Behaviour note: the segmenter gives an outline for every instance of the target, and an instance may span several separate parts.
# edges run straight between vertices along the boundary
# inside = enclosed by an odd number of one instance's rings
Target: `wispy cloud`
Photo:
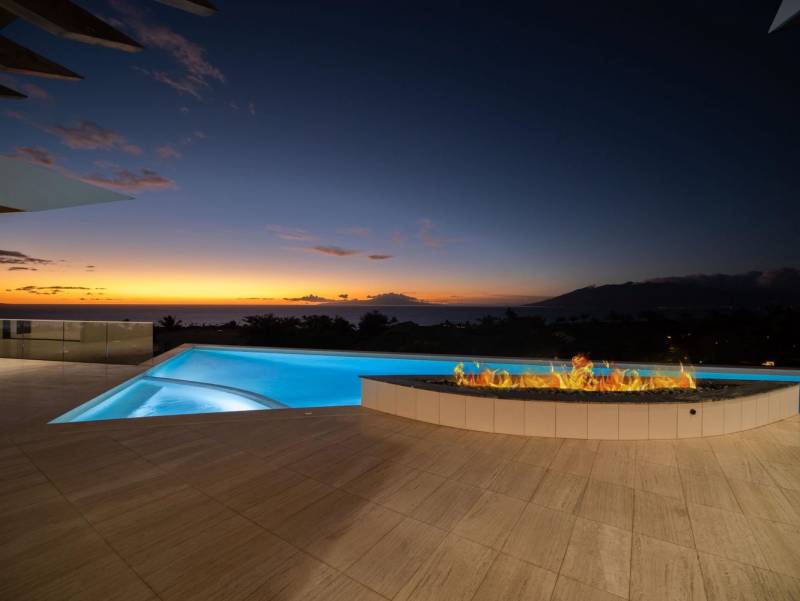
[[[455,241],[457,239],[448,237],[435,233],[434,223],[429,218],[423,218],[418,220],[418,227],[417,236],[424,246],[431,248],[443,248],[447,243]]]
[[[38,269],[36,268],[29,267],[13,266],[15,267],[10,267],[9,266],[8,271],[38,271]]]
[[[182,153],[171,145],[164,145],[156,149],[156,153],[162,158],[173,158],[178,159],[182,157]]]
[[[248,105],[248,110],[251,115],[255,116],[256,114],[256,107],[255,103],[251,101]]]
[[[55,159],[48,150],[40,147],[16,147],[13,154],[8,155],[16,158],[20,158],[29,162],[45,166],[51,166],[55,164]]]
[[[27,94],[31,98],[42,100],[49,100],[51,97],[49,93],[44,89],[36,84],[30,83],[24,83],[21,87],[22,91]]]
[[[62,285],[46,286],[37,286],[29,285],[22,287],[16,288],[17,291],[44,290],[92,290],[92,287],[78,286],[66,286]]]
[[[113,176],[109,177],[98,175],[83,176],[80,180],[95,185],[108,187],[131,192],[138,191],[153,190],[176,189],[177,185],[173,180],[148,169],[140,169],[138,173],[126,169],[122,169],[115,172]]]
[[[393,258],[393,255],[385,254],[371,254],[367,256],[371,260],[387,260]]]
[[[221,70],[210,63],[206,57],[205,48],[164,26],[147,23],[138,9],[122,0],[112,0],[112,6],[125,17],[125,21],[130,25],[139,41],[146,46],[159,49],[170,55],[177,65],[177,72],[171,73],[159,70],[139,69],[154,79],[184,93],[188,93],[198,99],[202,99],[202,95],[210,86],[212,81],[225,83],[225,77]]]
[[[117,149],[127,153],[137,155],[142,153],[141,147],[130,143],[123,135],[117,132],[103,127],[93,122],[84,120],[79,122],[76,126],[70,126],[57,124],[40,126],[41,129],[58,137],[64,145],[74,149],[89,150],[106,150]]]
[[[353,227],[341,228],[336,231],[341,234],[346,235],[353,236],[361,238],[366,238],[370,236],[371,232],[370,228],[358,226],[351,226]]]
[[[0,264],[24,265],[29,264],[33,264],[44,265],[53,263],[52,260],[36,258],[18,251],[4,250],[0,250]]]
[[[74,291],[89,291],[93,288],[82,286],[66,286],[62,285],[42,286],[29,285],[27,286],[19,287],[13,290],[36,295],[56,295],[67,290],[69,292]],[[91,295],[91,292],[86,293]]]
[[[139,192],[153,190],[176,189],[177,185],[173,180],[149,169],[141,169],[137,172],[122,168],[112,163],[101,161],[94,161],[95,165],[102,169],[113,169],[113,175],[109,176],[98,174],[80,175],[56,163],[54,157],[44,149],[33,147],[19,147],[9,156],[47,167],[56,171],[67,177],[76,179],[94,185],[132,192]],[[0,262],[10,262],[5,260],[0,255]]]
[[[346,257],[360,254],[361,251],[336,246],[324,245],[317,245],[312,247],[308,247],[307,250],[318,253],[338,257]]]
[[[51,96],[45,89],[36,84],[27,82],[20,82],[13,76],[6,74],[0,74],[0,82],[10,87],[21,91],[26,94],[29,98],[41,100],[50,100]]]
[[[273,233],[280,239],[292,241],[312,241],[317,238],[311,234],[306,230],[298,228],[287,227],[277,224],[268,224],[266,227],[267,230]]]

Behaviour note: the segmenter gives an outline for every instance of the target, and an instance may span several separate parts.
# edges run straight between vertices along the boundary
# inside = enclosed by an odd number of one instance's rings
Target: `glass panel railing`
[[[107,361],[107,322],[93,322],[69,321],[64,323],[64,361],[103,363]]]
[[[32,320],[26,321],[20,320],[17,324],[22,325],[23,333],[23,358],[27,359],[50,360],[63,360],[63,335],[64,327],[63,322],[57,321]]]
[[[107,339],[108,363],[114,363],[129,362],[140,363],[152,357],[153,351],[153,324],[149,322],[108,322]]]
[[[153,324],[149,322],[117,322],[2,319],[0,323],[0,358],[10,358],[122,364],[137,364],[152,358],[153,348]]]

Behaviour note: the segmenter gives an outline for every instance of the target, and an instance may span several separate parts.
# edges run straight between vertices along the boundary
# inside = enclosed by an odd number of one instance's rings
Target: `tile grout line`
[[[707,599],[708,595],[706,589],[706,578],[701,560],[699,555],[700,551],[697,547],[697,538],[695,533],[694,522],[689,511],[689,504],[687,491],[683,476],[680,469],[680,464],[677,457],[677,448],[675,449],[676,457],[676,462],[678,462],[678,471],[679,481],[683,498],[683,505],[688,519],[692,537],[692,542],[694,547],[693,551],[701,574],[701,583],[703,587],[703,592]]]
[[[332,570],[338,575],[354,580],[342,570],[330,564],[324,559],[305,549],[299,547],[276,532],[263,526],[248,516],[222,501],[191,484],[184,482],[185,485],[204,497],[221,505],[233,513],[246,521],[258,529],[280,540],[294,549],[299,553],[312,557]],[[340,488],[335,487],[330,487],[334,489],[304,508],[301,508],[285,517],[291,517],[299,513],[309,506],[329,496]],[[313,478],[310,478],[285,466],[282,468],[319,483],[326,484]],[[148,459],[134,450],[142,459],[150,463]],[[360,585],[371,590],[368,586],[363,583],[356,581]],[[374,590],[374,592],[385,599],[386,597]],[[134,570],[138,577],[143,580],[143,578]],[[259,459],[263,459],[255,455],[253,456]],[[253,596],[250,595],[246,598],[248,599]],[[212,438],[218,442],[218,439]],[[237,450],[236,447],[230,447]],[[160,469],[159,466],[154,466]]]
[[[577,514],[572,526],[569,538],[559,564],[559,568],[557,573],[559,577],[562,575],[562,571],[564,562],[575,532],[578,517]],[[597,452],[594,452],[594,456],[592,462],[592,466],[589,471],[589,475],[593,469],[597,458]],[[588,486],[589,477],[587,476],[586,486]],[[560,448],[563,448],[563,440],[562,444]],[[565,577],[569,576],[564,575]]]
[[[161,600],[162,598],[152,587],[128,562],[95,527],[86,517],[82,511],[77,507],[66,497],[61,489],[36,463],[22,448],[18,447],[18,449],[56,490],[61,498],[79,515],[81,520],[102,540],[106,548],[118,558],[139,581],[147,587],[157,599]],[[88,562],[81,565],[88,565],[92,562]]]

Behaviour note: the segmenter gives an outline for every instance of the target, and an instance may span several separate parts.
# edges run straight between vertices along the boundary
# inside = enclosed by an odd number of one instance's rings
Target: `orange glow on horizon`
[[[392,283],[375,285],[375,280],[358,274],[314,273],[276,273],[267,277],[262,273],[194,273],[156,266],[143,275],[138,269],[113,272],[100,269],[91,271],[57,267],[3,272],[3,281],[0,285],[0,304],[118,304],[275,305],[301,305],[314,306],[320,303],[361,300],[367,302],[372,295],[395,292],[434,304],[522,304],[535,297],[517,289],[502,295],[473,289],[474,282],[443,281],[406,275],[392,278]],[[313,297],[319,300],[303,300]]]
[[[98,305],[125,304],[159,305],[164,304],[193,305],[259,305],[314,306],[343,301],[355,302],[369,302],[370,296],[383,292],[370,290],[348,293],[347,298],[340,298],[341,292],[331,291],[312,286],[305,286],[299,289],[289,288],[272,289],[268,292],[254,291],[251,284],[238,286],[222,285],[213,286],[205,283],[188,284],[184,283],[139,285],[104,281],[97,285],[81,283],[78,290],[58,287],[47,282],[36,285],[28,284],[0,290],[0,304],[94,304]],[[466,294],[444,294],[440,291],[433,291],[429,294],[408,294],[415,298],[431,304],[523,304],[524,300],[517,300],[514,295],[508,295],[506,303],[498,299],[497,295],[481,295],[480,291],[471,291]],[[300,300],[312,294],[321,300]],[[18,290],[18,288],[33,288],[33,290]]]

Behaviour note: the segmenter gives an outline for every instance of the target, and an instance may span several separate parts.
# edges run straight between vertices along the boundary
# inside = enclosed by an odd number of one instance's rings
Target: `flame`
[[[608,373],[604,375],[594,374],[594,364],[586,355],[578,354],[571,359],[571,369],[564,365],[557,369],[552,364],[549,374],[526,373],[512,374],[505,370],[485,368],[480,371],[480,364],[476,363],[477,373],[465,373],[464,363],[458,363],[454,370],[454,380],[458,386],[500,388],[553,388],[586,391],[639,391],[682,388],[694,390],[697,386],[694,378],[681,364],[679,373],[674,375],[656,373],[651,376],[641,376],[637,370],[624,370],[612,367],[605,362]]]

